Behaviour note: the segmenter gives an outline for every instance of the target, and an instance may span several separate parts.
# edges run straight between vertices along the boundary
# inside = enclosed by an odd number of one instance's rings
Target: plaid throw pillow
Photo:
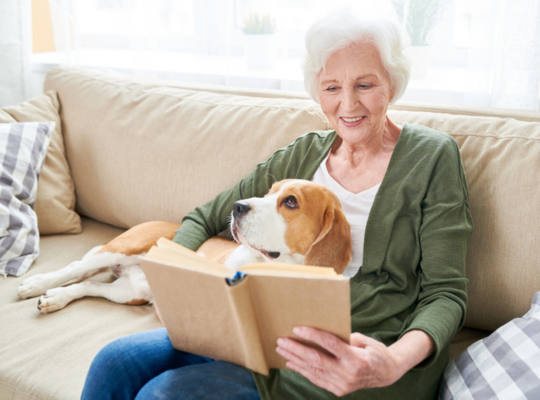
[[[498,329],[488,337],[475,343],[462,353],[447,366],[440,388],[439,399],[538,399],[540,395],[540,291],[535,294],[531,309],[524,317],[515,319]]]
[[[39,234],[37,226],[37,217],[32,207],[36,199],[38,178],[44,162],[48,146],[55,126],[55,122],[44,122],[42,123],[22,123],[0,124],[0,274],[19,276],[26,272],[39,253]]]

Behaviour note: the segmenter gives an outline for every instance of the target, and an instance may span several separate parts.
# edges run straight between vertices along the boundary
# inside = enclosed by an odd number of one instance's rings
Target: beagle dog
[[[213,259],[233,270],[243,265],[259,262],[273,262],[332,267],[339,273],[343,272],[351,260],[351,245],[350,226],[341,209],[341,205],[335,194],[322,185],[304,180],[286,180],[275,183],[265,197],[245,199],[235,203],[231,215],[230,232],[237,243],[217,236],[203,243],[198,252],[201,256]],[[43,313],[57,311],[72,301],[86,296],[101,297],[121,304],[138,305],[152,303],[153,299],[148,283],[139,265],[139,257],[145,254],[162,237],[172,239],[180,225],[168,222],[154,221],[138,225],[126,231],[108,243],[94,248],[82,258],[57,271],[32,276],[24,280],[18,288],[18,296],[23,299],[39,296],[38,309]],[[86,279],[96,274],[110,271],[117,278],[111,283],[100,283]]]
[[[323,185],[304,180],[285,180],[275,183],[265,197],[248,199],[236,202],[233,207],[230,230],[234,239],[241,244],[223,263],[227,267],[234,268],[256,262],[272,262],[332,267],[339,273],[343,272],[351,261],[351,248],[350,225],[346,219],[337,196]]]

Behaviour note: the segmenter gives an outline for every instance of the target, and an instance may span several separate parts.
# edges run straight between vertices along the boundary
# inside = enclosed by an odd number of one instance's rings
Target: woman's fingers
[[[342,371],[343,366],[339,364],[339,360],[333,356],[325,354],[317,350],[291,339],[278,339],[278,345],[277,352],[287,360],[286,366],[292,370],[298,372],[311,382],[316,385],[336,395],[340,396],[347,393],[347,386],[340,374]]]
[[[335,358],[329,355],[327,355],[313,348],[291,339],[281,338],[278,341],[278,348],[275,350],[286,359],[300,366],[308,366],[321,369],[331,369],[335,367]]]
[[[357,332],[350,335],[350,345],[333,334],[313,328],[299,327],[292,331],[301,339],[314,344],[326,351],[321,350],[288,338],[279,338],[277,352],[287,360],[287,367],[301,374],[313,383],[339,396],[343,395],[362,388],[386,386],[395,382],[405,373],[400,367],[399,360],[394,351],[383,343]]]
[[[307,327],[294,327],[293,332],[300,338],[318,345],[329,352],[329,353],[337,358],[340,358],[348,354],[349,350],[348,344],[333,334],[315,328]]]
[[[320,350],[304,344],[292,339],[282,338],[278,339],[278,345],[277,352],[289,361],[301,366],[308,366],[325,370],[329,370],[340,375],[342,369],[355,369],[362,368],[366,361],[363,355],[365,352],[364,348],[370,344],[381,345],[379,342],[366,336],[362,335],[351,337],[357,345],[349,345],[338,337],[328,332],[313,328],[305,327],[296,327],[293,331],[299,338],[305,340],[310,343],[316,344],[326,352]]]

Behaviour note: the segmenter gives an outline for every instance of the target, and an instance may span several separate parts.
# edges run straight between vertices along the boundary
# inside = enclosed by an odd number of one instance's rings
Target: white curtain
[[[472,47],[469,51],[468,66],[473,70],[484,71],[478,76],[479,84],[478,93],[466,94],[464,104],[498,108],[508,108],[530,110],[539,110],[540,84],[540,0],[492,0],[490,5],[492,9],[489,17],[490,25],[486,30],[487,38],[485,46]]]
[[[77,1],[69,0],[50,0],[49,2],[51,19],[53,30],[54,42],[59,63],[63,65],[73,65],[77,66],[81,63],[79,62],[80,48],[78,26],[75,22],[75,14]]]
[[[31,44],[30,9],[30,0],[0,0],[0,107],[17,104],[27,99],[30,92],[30,66]]]
[[[446,103],[458,105],[540,110],[540,0],[332,0],[190,0],[49,0],[59,64],[63,64],[97,68],[158,78],[247,87],[304,91],[300,66],[303,53],[305,31],[316,18],[341,8],[362,13],[377,13],[396,18],[395,4],[439,4],[442,11],[436,16],[430,43],[433,48],[430,73],[425,77],[413,79],[403,99],[431,103]],[[273,44],[264,45],[263,54],[276,53],[278,62],[267,62],[268,68],[253,68],[247,59],[247,38],[242,29],[245,15],[253,12],[272,16],[276,23]],[[0,0],[12,4],[17,0]]]

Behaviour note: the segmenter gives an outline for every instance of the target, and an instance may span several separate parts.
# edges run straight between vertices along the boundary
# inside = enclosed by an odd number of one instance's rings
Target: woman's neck
[[[353,143],[349,143],[342,139],[338,139],[334,145],[331,152],[332,156],[337,157],[343,162],[348,164],[352,169],[360,168],[364,165],[368,165],[375,160],[382,158],[386,158],[391,155],[397,143],[402,127],[396,124],[387,117],[386,118],[385,124],[380,133],[375,132],[365,140]]]

